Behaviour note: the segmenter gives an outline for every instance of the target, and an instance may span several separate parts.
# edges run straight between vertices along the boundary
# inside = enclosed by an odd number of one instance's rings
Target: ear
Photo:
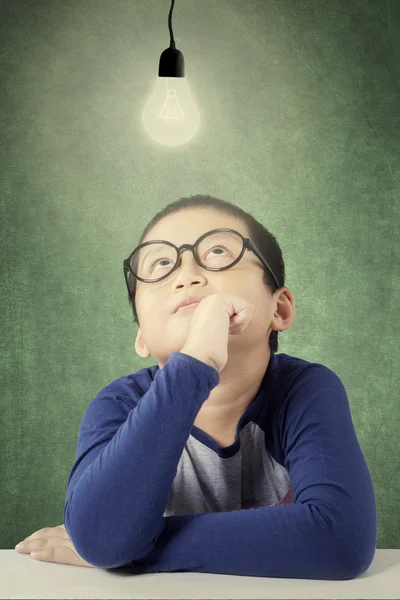
[[[295,300],[291,291],[288,288],[284,287],[278,290],[275,302],[275,311],[270,326],[273,331],[283,331],[289,328],[295,320]]]
[[[151,354],[144,341],[142,333],[140,327],[139,329],[136,337],[135,346],[135,350],[138,355],[142,358],[148,358],[152,355]]]

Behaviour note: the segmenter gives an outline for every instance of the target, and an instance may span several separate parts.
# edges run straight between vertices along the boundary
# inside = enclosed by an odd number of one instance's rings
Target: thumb
[[[241,333],[242,330],[243,318],[242,316],[236,313],[230,317],[229,333],[233,334],[237,334]]]

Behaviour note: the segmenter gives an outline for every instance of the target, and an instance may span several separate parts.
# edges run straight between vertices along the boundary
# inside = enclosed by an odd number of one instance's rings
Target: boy
[[[166,215],[149,229],[131,263],[136,281],[134,297],[140,324],[134,349],[142,358],[154,357],[158,364],[117,380],[99,392],[86,411],[79,432],[77,456],[69,478],[64,513],[65,528],[43,529],[29,538],[24,551],[29,553],[36,547],[54,551],[52,561],[111,569],[128,564],[138,573],[190,571],[256,576],[336,580],[354,578],[370,567],[376,548],[376,508],[372,481],[353,426],[346,392],[339,378],[325,366],[270,351],[270,332],[288,330],[295,318],[294,295],[283,285],[272,294],[261,279],[267,266],[273,272],[254,244],[244,251],[250,231],[241,218],[201,202]],[[179,308],[181,301],[191,298],[198,303]],[[59,547],[64,549],[63,558],[55,559]],[[180,248],[181,244],[193,244],[196,248]]]

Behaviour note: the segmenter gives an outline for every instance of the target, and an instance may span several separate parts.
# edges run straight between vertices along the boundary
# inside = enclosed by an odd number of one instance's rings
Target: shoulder
[[[275,384],[285,390],[285,395],[289,396],[295,393],[300,394],[312,391],[333,389],[337,390],[344,390],[344,386],[338,375],[330,368],[320,363],[312,362],[286,354],[281,354],[274,357]]]
[[[279,367],[276,373],[276,388],[281,390],[281,395],[278,412],[281,427],[295,422],[299,425],[307,420],[318,421],[324,419],[332,422],[344,417],[348,418],[350,414],[349,402],[345,387],[339,376],[330,368],[322,364],[307,361],[286,355],[279,355]]]

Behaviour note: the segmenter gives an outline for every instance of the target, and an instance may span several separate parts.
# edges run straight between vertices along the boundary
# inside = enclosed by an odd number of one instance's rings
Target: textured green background
[[[350,0],[176,1],[173,19],[175,39],[185,58],[187,79],[203,120],[200,132],[188,145],[171,150],[157,145],[143,133],[140,122],[144,102],[154,86],[160,53],[170,44],[167,23],[170,2],[115,0],[11,0],[1,3],[1,176],[0,233],[1,471],[0,547],[9,548],[39,528],[62,524],[67,479],[74,462],[79,425],[87,407],[98,391],[114,379],[155,363],[135,356],[134,342],[137,329],[128,306],[122,264],[154,213],[185,194],[211,193],[249,210],[277,236],[287,265],[287,284],[296,298],[296,322],[279,337],[279,351],[327,365],[341,377],[349,397],[354,424],[375,485],[379,521],[378,548],[400,548],[399,323],[400,1]]]

